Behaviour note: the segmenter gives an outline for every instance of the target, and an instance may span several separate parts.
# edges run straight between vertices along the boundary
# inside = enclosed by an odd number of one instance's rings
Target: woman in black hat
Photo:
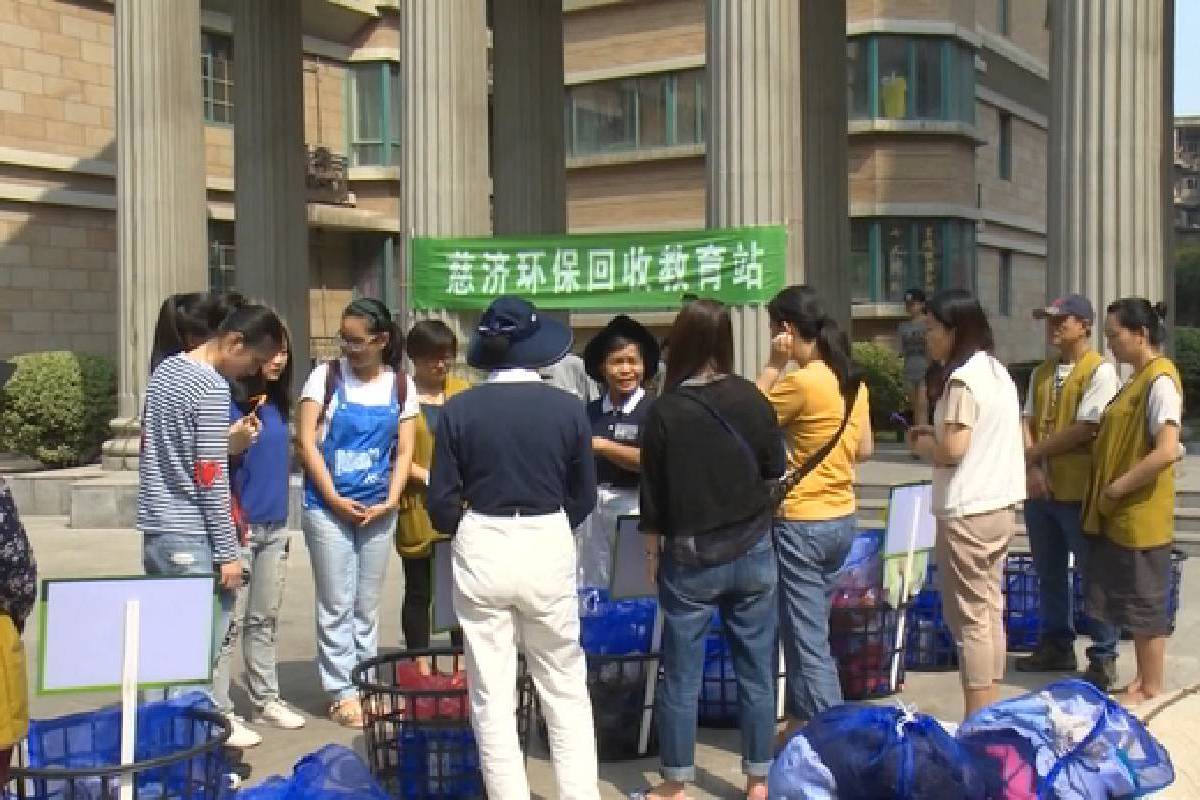
[[[560,798],[599,800],[598,773],[591,705],[585,681],[586,667],[579,640],[575,545],[571,531],[587,517],[595,503],[595,476],[590,427],[582,404],[572,395],[545,384],[536,370],[559,360],[571,348],[571,331],[518,297],[498,297],[483,315],[466,357],[470,366],[490,372],[486,382],[448,399],[443,408],[436,435],[426,504],[437,531],[451,537],[455,611],[464,636],[472,720],[488,796],[498,798],[530,797],[515,720],[516,640],[520,640],[545,713]]]
[[[597,507],[579,534],[579,577],[581,586],[608,586],[611,546],[619,516],[637,513],[640,472],[640,445],[642,429],[654,399],[643,386],[655,376],[659,362],[659,348],[656,339],[644,326],[626,315],[618,315],[588,343],[583,352],[583,361],[588,375],[604,388],[602,396],[588,404],[587,411],[593,436],[592,443],[596,458]]]

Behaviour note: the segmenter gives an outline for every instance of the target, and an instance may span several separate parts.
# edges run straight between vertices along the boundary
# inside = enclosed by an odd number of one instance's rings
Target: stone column
[[[205,168],[201,89],[197,71],[200,58],[199,3],[116,0],[114,40],[116,73],[117,205],[119,323],[118,417],[113,423],[114,438],[103,446],[103,463],[107,469],[136,468],[140,437],[140,419],[156,316],[165,297],[173,293],[203,290],[207,287],[207,250]]]
[[[402,183],[400,205],[401,229],[405,235],[462,236],[490,234],[488,158],[487,33],[484,0],[456,0],[452,2],[429,2],[425,0],[399,0],[403,96],[401,106]],[[477,313],[421,312],[418,317],[436,316],[447,322],[459,336],[460,348],[464,348]],[[407,247],[400,247],[399,268],[403,276],[407,270]],[[500,3],[496,11],[503,14],[506,4]]]
[[[301,16],[291,0],[258,0],[233,4],[234,61],[235,233],[238,288],[249,297],[273,307],[287,321],[291,335],[291,355],[297,390],[309,371],[309,303],[308,236],[306,202]]]
[[[1050,122],[1047,297],[1078,291],[1089,297],[1100,315],[1107,304],[1123,296],[1140,295],[1158,302],[1172,286],[1170,183],[1171,162],[1165,127],[1171,111],[1163,80],[1172,68],[1164,48],[1164,36],[1170,33],[1171,3],[1136,0],[1056,0],[1050,4],[1052,105]]]
[[[558,234],[566,231],[566,182],[563,114],[564,98],[563,26],[561,0],[507,0],[495,7],[493,23],[493,115],[492,148],[500,156],[492,160],[495,234]]]
[[[815,0],[756,0],[752,2],[708,0],[707,23],[708,102],[707,161],[708,179],[707,220],[710,227],[784,224],[789,232],[787,283],[808,283],[821,292],[830,311],[844,327],[849,322],[847,130],[847,108],[844,81],[834,78],[845,74],[845,4]],[[765,363],[770,344],[764,307],[748,307],[734,310],[736,365],[740,373],[751,376]]]

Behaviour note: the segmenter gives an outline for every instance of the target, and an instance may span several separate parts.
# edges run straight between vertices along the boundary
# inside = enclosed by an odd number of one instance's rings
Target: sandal
[[[330,707],[329,714],[331,720],[340,725],[347,728],[360,729],[364,727],[363,709],[360,702],[357,698],[351,697],[335,703]]]

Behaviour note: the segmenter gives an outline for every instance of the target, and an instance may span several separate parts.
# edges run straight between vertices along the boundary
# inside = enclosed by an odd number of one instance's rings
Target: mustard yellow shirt
[[[775,410],[787,441],[789,469],[800,466],[809,456],[824,446],[837,431],[845,412],[845,407],[836,376],[824,362],[818,360],[782,377],[767,395]],[[869,392],[864,384],[860,389],[842,437],[823,461],[788,494],[779,512],[783,519],[805,521],[834,519],[852,514],[857,510],[854,488],[856,458],[862,433],[869,424]]]

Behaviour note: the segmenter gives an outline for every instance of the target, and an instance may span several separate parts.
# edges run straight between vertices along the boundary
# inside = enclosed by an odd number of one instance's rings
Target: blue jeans
[[[1072,647],[1076,636],[1072,604],[1073,596],[1069,567],[1069,554],[1075,554],[1075,568],[1086,580],[1088,549],[1081,524],[1081,503],[1030,498],[1024,505],[1024,517],[1040,591],[1040,634],[1043,642],[1055,642],[1066,648]],[[1089,632],[1094,644],[1086,650],[1089,660],[1104,660],[1116,658],[1120,632],[1118,627],[1092,619]]]
[[[829,623],[835,574],[842,568],[857,532],[853,515],[831,520],[809,521],[775,520],[774,535],[779,564],[780,626],[787,678],[786,713],[793,719],[807,721],[824,710],[841,704],[843,699],[837,666],[832,656],[829,643]]]
[[[163,533],[161,534],[143,534],[143,565],[146,575],[187,575],[210,574],[215,572],[211,545],[207,535]],[[218,660],[221,646],[229,629],[237,594],[220,588],[217,592],[219,611],[215,627],[209,634],[212,638],[212,656],[215,667]]]
[[[375,656],[377,651],[379,606],[396,523],[394,512],[365,527],[354,526],[339,519],[326,509],[304,509],[302,527],[312,564],[316,602],[318,668],[322,686],[335,703],[358,695],[351,681],[351,671],[358,663]]]
[[[246,674],[246,688],[254,707],[260,711],[270,702],[280,700],[276,663],[276,639],[278,615],[284,590],[291,533],[281,524],[251,524],[248,545],[242,548],[244,574],[249,578],[238,591],[230,625],[219,652],[214,679],[214,700],[219,709],[229,712],[234,709],[229,693],[234,670],[234,652],[240,639]]]
[[[705,641],[714,608],[719,609],[731,652],[738,689],[742,743],[742,770],[747,776],[766,777],[772,758],[775,717],[775,667],[777,655],[777,628],[776,605],[777,568],[770,535],[766,535],[745,554],[732,562],[714,567],[684,567],[665,555],[659,574],[659,598],[665,621],[662,647],[664,676],[657,698],[657,718],[663,779],[690,783],[695,778],[694,757],[698,703],[704,665]]]

